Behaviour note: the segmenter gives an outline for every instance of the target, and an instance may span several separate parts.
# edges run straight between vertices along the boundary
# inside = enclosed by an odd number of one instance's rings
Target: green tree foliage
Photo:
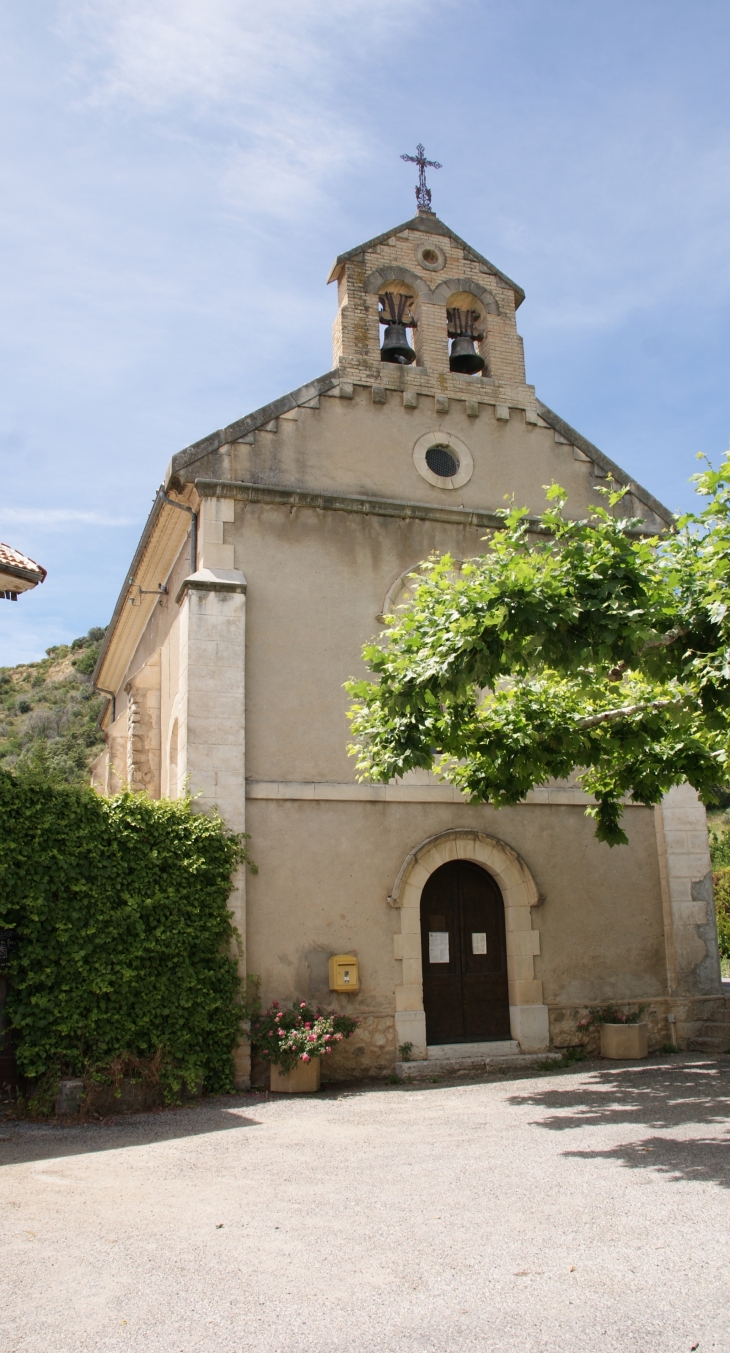
[[[730,784],[728,761],[730,698],[730,457],[719,468],[694,476],[698,492],[710,498],[703,511],[683,517],[663,537],[646,538],[641,521],[616,515],[623,492],[606,491],[606,503],[581,522],[564,516],[565,492],[555,485],[548,492],[549,506],[536,524],[521,509],[505,510],[503,528],[492,535],[486,553],[457,569],[449,555],[429,560],[411,603],[389,619],[385,641],[365,646],[364,660],[376,679],[348,682],[355,752],[361,776],[386,782],[415,768],[433,769],[476,801],[502,805],[518,803],[534,786],[579,772],[583,788],[595,798],[596,836],[612,845],[628,840],[620,824],[622,799],[653,805],[674,785],[689,781],[709,804]]]
[[[730,869],[725,869],[713,875],[719,949],[722,959],[726,962],[730,962]]]
[[[90,678],[94,669],[105,630],[94,626],[86,636],[76,639],[69,645],[57,645],[47,649],[45,658],[39,662],[0,669],[0,767],[21,774],[31,772],[55,783],[88,784],[90,763],[105,744],[97,719],[107,700],[94,691]]]
[[[725,962],[730,962],[730,827],[726,827],[720,832],[710,832],[710,851],[713,868],[714,893],[720,954]]]
[[[12,932],[8,1012],[15,1028],[19,1069],[32,1078],[54,1071],[75,1075],[126,1053],[148,1059],[163,1049],[167,1086],[203,1080],[207,1089],[221,1091],[231,1088],[231,1054],[240,1026],[239,979],[232,948],[238,938],[227,905],[233,872],[246,853],[239,838],[230,834],[220,820],[193,812],[189,801],[156,801],[126,792],[108,800],[88,789],[53,785],[32,776],[18,778],[0,770],[0,929]]]

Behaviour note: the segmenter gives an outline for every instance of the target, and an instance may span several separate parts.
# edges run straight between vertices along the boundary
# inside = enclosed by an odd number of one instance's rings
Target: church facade
[[[649,1006],[652,1044],[693,1042],[722,999],[704,810],[690,788],[675,789],[656,810],[628,805],[624,814],[630,845],[611,849],[596,841],[580,786],[546,784],[513,809],[470,804],[430,774],[414,773],[388,786],[357,782],[348,742],[346,679],[363,673],[361,649],[408,593],[420,562],[437,550],[462,561],[476,555],[507,494],[537,514],[552,479],[568,489],[568,513],[583,517],[608,476],[629,484],[627,475],[537,398],[527,381],[516,317],[523,291],[427,209],[415,218],[338,257],[330,276],[338,291],[332,371],[173,456],[139,544],[101,651],[94,681],[111,696],[105,720],[106,748],[94,766],[93,783],[106,794],[127,785],[155,796],[194,795],[201,811],[216,806],[232,829],[247,832],[259,873],[239,878],[230,904],[245,945],[244,970],[261,977],[263,1001],[309,999],[358,1016],[358,1034],[331,1059],[337,1076],[390,1073],[408,1044],[412,1060],[466,1064],[490,1055],[529,1056],[577,1043],[587,1005]],[[631,481],[626,510],[661,531],[672,516],[650,493]],[[346,956],[353,974],[351,988],[330,989],[332,956]],[[249,1083],[248,1048],[237,1053],[237,1084]]]

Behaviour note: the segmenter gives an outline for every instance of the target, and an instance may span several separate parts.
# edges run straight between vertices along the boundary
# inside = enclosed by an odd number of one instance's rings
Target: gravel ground
[[[455,1084],[334,1090],[312,1097],[250,1095],[210,1100],[179,1110],[75,1128],[11,1123],[0,1126],[3,1241],[0,1346],[4,1353],[135,1350],[154,1353],[350,1353],[468,1353],[590,1353],[687,1353],[730,1349],[728,1110],[730,1106],[730,1060],[687,1055],[638,1064],[593,1063],[565,1071],[505,1076]]]

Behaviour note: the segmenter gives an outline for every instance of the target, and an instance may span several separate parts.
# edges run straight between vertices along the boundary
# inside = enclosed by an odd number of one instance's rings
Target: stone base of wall
[[[664,1045],[676,1042],[680,1050],[713,1052],[720,1054],[730,1051],[730,994],[711,997],[656,998],[633,1002],[625,1001],[615,1003],[628,1012],[643,1004],[649,1006],[644,1016],[649,1025],[649,1051],[656,1051]],[[385,1077],[394,1073],[397,1056],[395,1022],[393,1015],[363,1016],[355,1034],[322,1062],[322,1084],[336,1084],[368,1078]],[[551,1005],[549,1009],[550,1047],[554,1052],[574,1046],[584,1048],[589,1056],[600,1057],[600,1029],[595,1026],[587,1029],[578,1027],[588,1012],[588,1006]],[[269,1087],[269,1065],[255,1054],[251,1062],[250,1083],[256,1088]],[[244,1044],[235,1055],[241,1058],[240,1069],[244,1073]],[[239,1069],[237,1065],[236,1088],[247,1088],[238,1083]]]
[[[362,1016],[360,1024],[353,1036],[338,1046],[331,1055],[322,1061],[322,1079],[324,1083],[336,1083],[368,1077],[382,1077],[393,1073],[397,1054],[396,1047],[395,1024],[393,1015],[381,1016]]]
[[[382,1016],[363,1016],[356,1032],[352,1037],[336,1047],[331,1055],[322,1059],[322,1084],[333,1084],[373,1077],[383,1077],[393,1074],[397,1055],[394,1019],[392,1015]],[[269,1064],[254,1053],[251,1065],[251,1084],[256,1088],[269,1087]]]
[[[615,1001],[618,1008],[631,1012],[641,1004],[648,1007],[643,1017],[649,1024],[649,1050],[654,1051],[666,1044],[675,1042],[679,1049],[723,1053],[730,1050],[730,995],[723,994],[709,997],[665,997],[635,1001]],[[600,1030],[596,1026],[586,1029],[580,1027],[580,1021],[586,1017],[589,1007],[550,1005],[549,1010],[551,1048],[583,1047],[590,1056],[600,1056]]]

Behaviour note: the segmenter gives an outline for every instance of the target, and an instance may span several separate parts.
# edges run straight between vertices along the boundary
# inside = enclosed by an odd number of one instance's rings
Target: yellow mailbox
[[[334,955],[329,960],[329,982],[330,990],[346,993],[348,992],[355,993],[359,992],[359,974],[358,959],[352,955]]]

